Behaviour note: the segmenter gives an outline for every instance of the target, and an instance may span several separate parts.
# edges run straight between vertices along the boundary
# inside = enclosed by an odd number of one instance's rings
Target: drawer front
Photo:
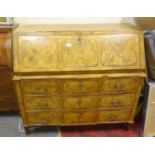
[[[63,123],[65,124],[69,124],[84,123],[91,123],[95,122],[96,117],[97,115],[96,111],[86,111],[82,112],[64,112],[63,115]]]
[[[13,88],[11,84],[0,84],[0,95],[3,96],[12,96],[13,94]]]
[[[56,110],[60,110],[62,106],[62,104],[60,98],[56,97],[26,97],[28,96],[24,97],[24,106],[26,110],[49,110],[47,109]]]
[[[137,90],[137,87],[140,81],[140,79],[135,77],[134,79],[134,77],[128,78],[124,78],[120,77],[119,79],[119,77],[113,78],[109,77],[111,78],[104,78],[103,80],[102,89],[101,87],[102,92],[118,92],[133,93]]]
[[[86,94],[97,93],[98,89],[98,81],[95,79],[87,79],[89,80],[83,79],[79,80],[75,80],[69,79],[71,80],[64,80],[62,86],[63,84],[62,92],[65,94]]]
[[[34,113],[26,113],[27,118],[27,122],[30,124],[35,124],[33,125],[37,124],[41,124],[46,125],[50,124],[48,125],[52,124],[50,125],[54,124],[53,125],[57,124],[61,124],[61,122],[62,118],[61,120],[62,114],[59,112],[36,112]]]
[[[132,109],[119,109],[115,110],[104,110],[98,111],[97,123],[98,122],[125,122],[129,120],[130,120],[132,111]]]
[[[17,108],[17,107],[16,103],[15,98],[11,97],[1,97],[0,95],[0,111],[7,110],[16,110]]]
[[[12,72],[6,69],[1,69],[0,72],[0,83],[10,84],[12,79],[11,73]]]
[[[63,108],[66,109],[85,109],[92,108],[96,108],[97,97],[89,96],[85,96],[83,97],[63,97]]]
[[[53,80],[23,80],[22,82],[22,86],[24,94],[27,95],[47,95],[58,94],[57,82]]]
[[[96,38],[93,36],[86,36],[74,35],[72,36],[60,36],[59,38],[59,42],[60,50],[62,54],[62,62],[64,67],[93,67],[97,66],[98,62],[98,54]]]
[[[132,121],[131,118],[131,114],[133,109],[119,109],[115,110],[111,109],[112,110],[106,110],[80,111],[62,111],[48,112],[38,112],[26,113],[27,123],[30,124],[35,125],[39,124],[46,125],[68,125],[80,124],[103,123],[110,123],[125,122]]]
[[[100,102],[99,107],[107,108],[111,108],[124,107],[132,107],[135,103],[135,94],[120,94],[122,95],[116,94],[118,95],[104,95],[100,97]]]

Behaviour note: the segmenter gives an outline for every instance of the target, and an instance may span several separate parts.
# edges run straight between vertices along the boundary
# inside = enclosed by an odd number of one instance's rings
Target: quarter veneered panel
[[[142,79],[134,77],[124,77],[126,78],[122,77],[111,77],[107,78],[103,78],[103,84],[101,88],[102,92],[107,92],[105,93],[114,92],[118,92],[131,93],[135,93],[137,91],[137,87],[140,83],[140,82]]]
[[[99,45],[99,49],[101,52],[102,62],[102,66],[105,67],[114,69],[119,68],[137,68],[140,66],[140,62],[139,51],[140,53],[139,44],[139,36],[136,34],[111,34],[109,35],[104,35],[100,38]]]
[[[82,97],[83,96],[77,97],[77,96],[75,97],[63,97],[63,105],[64,109],[83,109],[92,108],[96,108],[97,97],[90,96],[86,96]]]
[[[62,106],[62,105],[61,101],[59,97],[24,97],[24,106],[26,110],[49,110],[47,109],[54,110],[60,110]]]
[[[100,96],[100,103],[98,107],[108,108],[112,108],[125,107],[133,107],[135,104],[135,94],[123,94],[119,95],[121,94],[114,95],[110,94],[112,95],[106,95]]]
[[[98,62],[98,58],[97,43],[94,37],[90,36],[80,36],[76,35],[78,36],[63,36],[59,37],[59,42],[60,50],[62,54],[62,62],[64,67],[93,67],[97,66]]]
[[[108,110],[104,110],[98,111],[97,123],[98,122],[112,122],[110,123],[115,122],[123,122],[123,121],[125,122],[129,120],[130,120],[131,115],[131,111],[132,109],[113,109]]]
[[[54,124],[61,124],[61,113],[59,112],[34,112],[30,113],[26,113],[28,123],[35,125],[36,123],[36,125],[39,124],[47,125],[49,124],[53,125],[52,124],[56,125]]]
[[[63,87],[62,89],[63,93],[68,94],[81,94],[85,93],[86,94],[97,93],[98,89],[98,81],[94,79],[86,79],[88,80],[84,79],[79,80],[67,79],[69,80],[64,80],[63,83]]]
[[[57,82],[53,80],[24,80],[22,81],[22,85],[23,93],[26,95],[47,95],[58,94]]]
[[[52,70],[52,68],[54,68],[58,66],[59,60],[58,55],[58,51],[57,38],[53,36],[47,35],[29,35],[27,36],[19,36],[18,39],[18,52],[16,53],[17,55],[15,61],[15,68],[20,68],[20,71],[43,71]]]

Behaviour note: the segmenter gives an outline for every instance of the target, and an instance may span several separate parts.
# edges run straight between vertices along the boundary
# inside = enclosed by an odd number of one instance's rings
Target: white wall
[[[135,22],[134,23],[134,18],[130,17],[125,18],[119,17],[111,17],[95,18],[62,18],[44,17],[46,18],[40,17],[24,17],[26,18],[22,17],[15,17],[14,20],[15,23],[24,24],[92,24],[90,23],[94,24],[101,23],[99,24],[104,23],[120,23],[122,22],[134,24]]]

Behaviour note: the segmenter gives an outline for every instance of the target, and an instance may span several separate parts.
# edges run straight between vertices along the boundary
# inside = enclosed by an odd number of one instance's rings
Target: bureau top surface
[[[81,32],[90,31],[109,32],[107,31],[118,32],[135,32],[140,31],[142,30],[137,27],[129,24],[80,24],[74,25],[72,24],[68,25],[70,24],[66,25],[22,25],[17,28],[16,32],[64,32],[71,31],[75,32],[79,31]]]

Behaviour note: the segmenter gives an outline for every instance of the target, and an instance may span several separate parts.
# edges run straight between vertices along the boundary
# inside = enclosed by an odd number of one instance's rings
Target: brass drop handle
[[[119,106],[120,105],[120,101],[111,101],[111,104],[114,106]]]
[[[122,90],[124,87],[124,85],[120,84],[121,85],[115,84],[113,88],[116,90]]]
[[[39,92],[41,94],[45,93],[47,90],[45,87],[40,88],[42,87],[38,88],[36,88],[37,92]]]
[[[78,36],[78,42],[80,45],[81,41],[81,36]]]
[[[82,89],[84,85],[82,80],[81,82],[80,80],[79,84],[79,88]]]
[[[41,103],[37,103],[38,106],[44,108],[48,107],[48,103],[47,102],[43,102]]]
[[[81,101],[80,97],[77,101],[77,103],[80,107]]]
[[[46,117],[42,117],[41,119],[43,123],[48,123],[49,119],[49,116],[44,116]]]
[[[117,117],[113,115],[109,117],[109,120],[112,121],[116,121],[117,119]]]

